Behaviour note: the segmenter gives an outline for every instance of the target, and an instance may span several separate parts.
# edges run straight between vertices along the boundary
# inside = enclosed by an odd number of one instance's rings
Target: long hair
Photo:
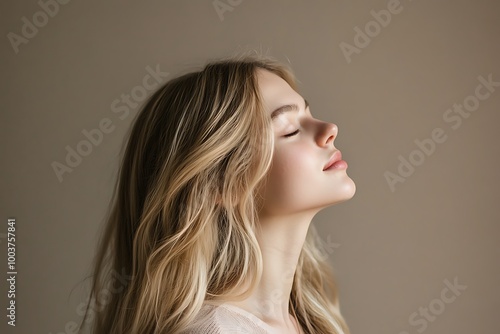
[[[283,78],[293,89],[297,90],[295,77],[288,67],[268,57],[246,55],[211,62],[198,71],[185,74],[170,80],[152,94],[134,120],[126,144],[112,198],[112,205],[107,215],[94,260],[89,300],[80,329],[93,319],[92,329],[95,334],[152,333],[181,333],[194,321],[204,302],[217,302],[245,298],[251,294],[262,274],[262,255],[256,238],[259,200],[255,192],[265,179],[272,162],[274,139],[271,120],[263,108],[256,76],[256,69],[265,69]],[[309,232],[298,262],[290,298],[290,308],[306,332],[312,334],[348,334],[349,330],[339,310],[337,290],[331,269],[318,249],[314,226],[310,225]]]

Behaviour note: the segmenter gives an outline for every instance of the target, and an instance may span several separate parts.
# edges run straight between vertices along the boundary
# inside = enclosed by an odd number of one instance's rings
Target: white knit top
[[[228,304],[222,304],[217,306],[208,304],[203,304],[202,308],[197,317],[196,323],[189,329],[181,334],[269,334],[273,332],[271,327],[256,316],[238,307]]]

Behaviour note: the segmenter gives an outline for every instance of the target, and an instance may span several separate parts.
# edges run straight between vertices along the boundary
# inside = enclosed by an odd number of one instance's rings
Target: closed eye
[[[299,133],[299,132],[298,128],[297,130],[291,133],[284,135],[284,137],[290,137],[295,135]]]

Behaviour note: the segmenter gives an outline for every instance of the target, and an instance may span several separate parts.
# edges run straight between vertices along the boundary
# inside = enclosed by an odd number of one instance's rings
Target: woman
[[[298,92],[292,72],[283,65],[268,58],[246,56],[209,63],[201,70],[172,79],[151,96],[135,120],[129,136],[114,195],[114,201],[96,257],[91,295],[100,307],[94,314],[94,333],[182,333],[199,334],[222,333],[350,333],[339,309],[337,293],[331,270],[315,243],[317,236],[311,220],[320,210],[351,198],[355,192],[355,185],[346,172],[347,165],[334,145],[338,130],[336,125],[313,118],[307,102]],[[113,286],[111,271],[130,273],[129,283],[121,290]],[[107,296],[106,300],[99,300],[99,294]]]

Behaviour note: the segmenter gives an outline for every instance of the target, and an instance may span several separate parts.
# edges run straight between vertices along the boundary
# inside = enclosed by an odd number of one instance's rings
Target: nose
[[[318,145],[323,146],[333,145],[333,143],[338,133],[338,127],[336,124],[330,123],[323,123],[320,128],[320,131],[318,131],[318,138],[317,136]]]

